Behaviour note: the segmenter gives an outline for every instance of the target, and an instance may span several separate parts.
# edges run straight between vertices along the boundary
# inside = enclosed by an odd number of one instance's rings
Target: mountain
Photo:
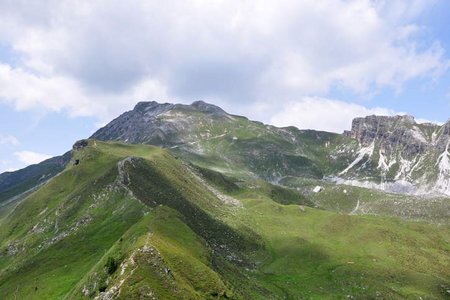
[[[0,195],[5,195],[0,211],[0,299],[364,299],[447,299],[450,294],[450,198],[445,187],[447,176],[449,125],[417,124],[411,116],[388,117],[372,116],[353,120],[351,131],[341,134],[299,129],[294,127],[278,128],[228,113],[216,106],[199,101],[188,105],[148,102],[141,102],[96,132],[88,139],[79,141],[64,155],[25,169],[0,175]]]
[[[357,145],[350,138],[337,134],[307,130],[299,130],[294,127],[279,128],[250,120],[241,116],[230,115],[218,107],[198,100],[190,105],[172,104],[159,104],[155,102],[139,102],[132,111],[126,112],[92,135],[91,138],[106,141],[119,141],[135,144],[150,144],[168,148],[173,152],[201,165],[203,160],[207,160],[209,167],[213,161],[215,169],[227,173],[234,173],[234,169],[245,170],[245,175],[251,175],[275,182],[279,181],[287,176],[317,178],[321,179],[325,175],[333,174],[345,167],[341,159],[328,155],[337,150],[340,145],[344,144]]]
[[[421,124],[416,123],[413,117],[409,116],[381,117],[377,115],[363,118],[358,118],[353,121],[351,133],[347,131],[346,135],[355,139],[359,142],[360,146],[355,159],[348,168],[337,174],[348,179],[366,180],[379,183],[378,187],[390,191],[419,194],[437,193],[450,195],[450,155],[448,148],[450,141],[450,121],[441,126],[429,123]]]
[[[180,155],[201,164],[201,160],[208,157],[208,165],[212,161],[216,161],[216,169],[226,173],[231,172],[236,165],[257,177],[279,183],[290,177],[326,179],[346,184],[379,189],[385,191],[406,194],[426,195],[435,194],[450,195],[450,153],[448,149],[450,141],[450,121],[441,126],[429,123],[417,124],[412,116],[370,116],[353,120],[351,131],[346,132],[342,135],[308,130],[299,130],[294,127],[279,128],[248,120],[247,118],[228,114],[217,106],[198,101],[190,105],[159,104],[155,102],[140,102],[132,111],[125,113],[92,135],[93,139],[152,144],[169,148]]]
[[[148,102],[139,102],[133,110],[123,114],[93,134],[91,138],[106,141],[151,144],[167,148],[174,154],[197,165],[243,180],[258,178],[280,185],[296,189],[319,207],[346,213],[391,215],[413,220],[424,220],[438,223],[445,222],[450,218],[450,203],[447,196],[450,179],[450,174],[445,172],[445,148],[449,140],[449,125],[417,124],[411,116],[396,116],[392,117],[372,116],[354,119],[351,131],[340,134],[309,130],[300,130],[294,127],[280,128],[249,120],[245,117],[228,114],[217,106],[198,101],[188,105]],[[313,191],[316,186],[328,187],[318,198]],[[329,199],[328,193],[339,201]]]

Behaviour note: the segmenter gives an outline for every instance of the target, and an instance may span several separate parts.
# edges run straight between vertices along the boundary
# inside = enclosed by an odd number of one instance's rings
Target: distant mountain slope
[[[64,155],[48,159],[38,164],[29,166],[20,170],[12,172],[7,172],[0,174],[0,207],[8,204],[13,198],[34,188],[47,181],[57,174],[62,171],[70,160],[71,156],[70,151]]]

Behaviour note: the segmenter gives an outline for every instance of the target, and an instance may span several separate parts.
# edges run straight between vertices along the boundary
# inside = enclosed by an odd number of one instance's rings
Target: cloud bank
[[[37,108],[66,112],[73,116],[95,116],[102,121],[108,120],[140,100],[154,100],[176,102],[189,102],[200,99],[234,107],[233,112],[239,113],[239,104],[279,105],[279,110],[269,119],[276,123],[292,118],[284,108],[293,104],[296,110],[306,109],[312,112],[322,102],[342,108],[344,119],[351,114],[371,113],[385,110],[368,110],[358,104],[332,103],[324,99],[333,88],[345,89],[357,94],[365,95],[383,88],[400,89],[405,82],[415,78],[435,78],[448,68],[443,49],[436,40],[424,45],[417,43],[422,30],[413,20],[434,2],[425,0],[403,1],[338,0],[320,1],[311,0],[251,1],[118,1],[76,1],[72,0],[31,2],[20,0],[16,1],[0,1],[0,45],[5,45],[11,55],[0,63],[0,100],[21,110]],[[303,114],[300,123],[319,129],[342,128],[345,121],[334,120],[327,125],[318,125]]]

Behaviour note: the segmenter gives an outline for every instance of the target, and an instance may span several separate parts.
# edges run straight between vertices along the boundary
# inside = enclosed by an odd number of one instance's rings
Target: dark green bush
[[[117,259],[113,257],[108,257],[107,261],[105,265],[108,274],[111,275],[117,270],[119,264]]]

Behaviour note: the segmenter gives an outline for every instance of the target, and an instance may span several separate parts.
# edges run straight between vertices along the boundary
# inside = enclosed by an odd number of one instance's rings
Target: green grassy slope
[[[449,228],[425,224],[404,222],[397,219],[369,216],[352,216],[313,209],[306,207],[302,209],[295,205],[283,206],[271,202],[263,197],[259,199],[251,195],[245,202],[247,209],[241,211],[240,220],[245,220],[245,224],[252,225],[255,231],[262,236],[273,257],[262,265],[257,278],[270,286],[274,286],[279,294],[291,299],[308,298],[324,299],[344,298],[348,295],[357,298],[372,298],[397,299],[422,297],[427,299],[444,298],[447,294],[446,289],[450,285]]]
[[[205,168],[195,167],[175,158],[165,150],[149,146],[90,141],[88,147],[75,152],[75,157],[81,164],[68,166],[65,171],[25,199],[0,220],[0,299],[85,299],[97,297],[101,299],[303,299],[381,298],[386,299],[444,299],[450,286],[450,226],[404,221],[391,217],[347,215],[344,208],[341,213],[312,208],[319,200],[306,197],[295,190],[279,187],[257,179],[236,179]],[[325,190],[323,204],[332,198]]]
[[[193,232],[182,220],[182,215],[167,207],[160,206],[128,230],[111,248],[91,271],[87,274],[66,298],[82,298],[95,295],[98,290],[104,289],[107,294],[124,299],[138,299],[142,297],[156,297],[160,299],[194,299],[215,298],[227,295],[232,297],[232,292],[225,285],[218,274],[213,269],[211,263],[211,256],[206,243]]]
[[[215,263],[230,264],[218,261],[231,254],[244,260],[248,250],[259,247],[258,242],[250,239],[247,233],[238,233],[213,216],[213,212],[226,214],[227,210],[223,202],[202,187],[189,169],[162,149],[149,146],[129,146],[122,144],[110,144],[91,141],[89,147],[76,153],[74,158],[81,160],[78,166],[70,166],[61,174],[22,202],[2,220],[0,231],[1,251],[0,295],[5,298],[51,299],[65,297],[121,238],[124,233],[143,220],[153,207],[163,204],[174,207],[182,212],[183,223],[173,220],[179,229],[184,226],[186,232],[202,244],[181,252],[188,258],[192,256],[191,268],[199,265],[199,273],[205,272],[213,262],[208,262],[203,254],[193,251],[202,247],[210,257],[213,246],[222,253]],[[218,275],[213,279],[222,287],[212,291],[208,290],[212,281],[200,284],[207,287],[206,294],[224,294],[226,290]],[[155,273],[145,274],[146,279],[154,283],[150,286],[155,289],[155,282],[162,284],[160,291],[165,289],[164,283],[157,280]],[[167,245],[170,241],[160,245],[162,253],[165,244],[169,250],[175,249],[174,258],[178,257],[176,246]],[[186,283],[186,289],[197,293],[197,284],[191,287]],[[94,295],[102,291],[101,285],[88,293]],[[131,192],[132,188],[144,201],[138,200]],[[177,237],[171,235],[160,238],[173,239]],[[195,233],[184,223],[189,223],[194,229]],[[178,291],[180,281],[173,288]],[[202,236],[209,239],[207,245]],[[186,282],[197,279],[189,277]]]

